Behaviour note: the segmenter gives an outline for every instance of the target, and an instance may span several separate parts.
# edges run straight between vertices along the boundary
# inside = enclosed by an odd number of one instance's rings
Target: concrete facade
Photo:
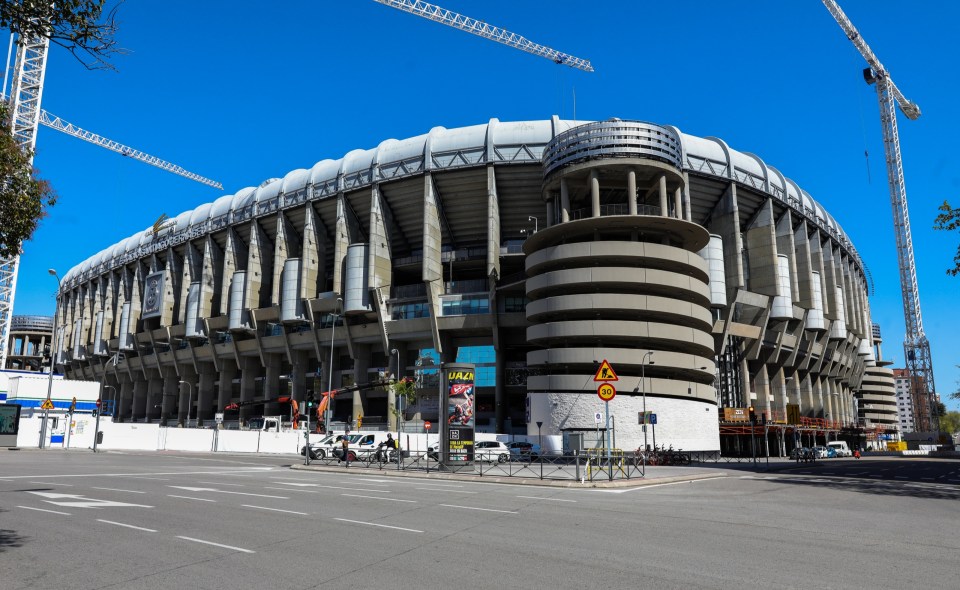
[[[436,376],[439,363],[477,362],[477,430],[561,436],[596,430],[594,414],[601,407],[593,377],[599,361],[608,360],[620,376],[612,403],[618,447],[631,450],[644,443],[637,413],[645,409],[658,413],[657,442],[692,451],[719,449],[718,406],[755,406],[773,419],[785,415],[787,404],[800,404],[802,414],[843,424],[855,424],[854,393],[860,390],[873,344],[865,275],[858,254],[834,219],[796,184],[755,156],[730,149],[721,139],[692,137],[673,127],[621,120],[587,123],[554,119],[545,121],[497,122],[394,140],[270,180],[179,215],[157,231],[150,228],[94,255],[63,277],[57,323],[63,330],[65,371],[71,379],[104,380],[120,392],[119,419],[137,421],[182,420],[188,411],[204,425],[229,401],[264,401],[289,392],[300,401],[327,388],[373,381],[382,371],[415,377],[419,396],[403,417],[414,422],[440,419]],[[391,393],[374,389],[335,399],[334,419],[397,427]],[[238,420],[287,411],[273,402],[242,408]]]

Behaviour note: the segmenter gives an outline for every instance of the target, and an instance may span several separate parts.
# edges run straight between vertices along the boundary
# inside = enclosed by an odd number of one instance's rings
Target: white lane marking
[[[207,488],[184,486],[166,486],[172,488],[195,492],[211,492],[227,494],[260,497],[275,499],[290,499],[289,497],[281,496],[260,494],[241,492],[237,492],[224,490],[220,490],[213,488]]]
[[[184,536],[177,536],[177,538],[195,542],[214,546],[237,551],[252,554],[256,552],[254,551],[242,548],[213,542]]]
[[[50,499],[44,501],[51,504],[67,507],[92,508],[119,507],[133,507],[154,508],[152,506],[88,498],[82,495],[74,494],[65,494],[46,492],[30,491],[29,493]]]
[[[335,486],[321,485],[317,484],[316,487],[327,489],[346,490],[350,491],[369,492],[383,492],[386,490],[380,489],[361,488],[351,487]],[[307,490],[295,490],[298,491],[309,491]],[[289,491],[296,491],[294,490],[286,490]]]
[[[413,503],[417,503],[416,501],[410,500],[401,499],[384,497],[372,496],[361,495],[355,494],[347,494],[345,493],[341,496],[373,499],[383,500],[396,502]]]
[[[314,490],[293,489],[287,488],[281,488],[269,486],[264,486],[264,489],[277,490],[287,492],[306,493],[310,493],[317,494],[321,492]]]
[[[565,502],[576,503],[576,500],[564,499],[552,498],[542,497],[524,496],[520,495],[515,497],[521,498],[541,500],[561,502]]]
[[[288,481],[278,481],[277,483],[285,485],[303,487],[318,487],[320,484],[310,483],[290,482]],[[203,481],[199,483],[204,483]]]
[[[456,505],[441,504],[438,506],[453,508],[466,509],[471,510],[492,512],[514,514],[518,514],[518,511],[501,510],[475,507]]]
[[[281,509],[266,507],[251,505],[240,505],[244,507],[271,511],[287,513],[306,516],[309,515],[308,513]]]
[[[454,493],[463,494],[478,494],[479,492],[470,491],[456,490],[448,490],[444,489],[442,491],[446,491]],[[427,491],[441,491],[435,488],[415,488],[416,490]]]
[[[404,531],[418,533],[422,533],[425,531],[414,529],[406,528],[374,523],[352,520],[339,518],[335,518],[334,520],[351,523],[378,527]]]
[[[714,481],[720,479],[727,479],[726,475],[717,477],[695,480],[675,482],[670,482],[658,484],[652,484],[619,490],[598,489],[593,491],[604,493],[612,493],[619,494],[633,491],[644,490],[651,488],[674,485],[695,483],[697,482]]]
[[[216,503],[216,500],[209,499],[177,495],[168,494],[168,497],[185,499]]]
[[[38,481],[32,481],[28,483],[42,485],[56,486],[69,487],[73,487],[73,484],[54,483]]]
[[[103,487],[93,487],[92,489],[111,491],[131,493],[143,494],[147,493],[144,491],[129,490],[112,488]]]
[[[169,479],[167,478],[146,477],[138,476],[128,476],[129,478],[136,479],[156,480],[161,481],[169,481]]]
[[[157,532],[156,530],[137,526],[118,522],[100,519],[96,521],[100,522],[114,525],[134,529],[149,532]]]
[[[64,512],[60,511],[51,510],[38,508],[23,506],[16,506],[19,508],[37,511],[57,514],[64,515],[71,515],[71,513]]]
[[[198,481],[197,483],[201,484],[218,485],[236,487],[246,487],[246,484],[237,484],[220,482]]]
[[[225,471],[163,472],[143,474],[129,473],[94,473],[72,474],[55,474],[16,476],[5,476],[6,479],[29,479],[30,477],[51,478],[104,477],[118,477],[145,478],[146,475],[170,475],[174,476],[193,475],[202,475],[206,476],[215,475],[250,475],[276,469],[272,467],[263,467],[259,468],[246,468],[246,470],[236,471]]]

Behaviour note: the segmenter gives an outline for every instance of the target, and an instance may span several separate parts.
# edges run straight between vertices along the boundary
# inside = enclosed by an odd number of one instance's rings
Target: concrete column
[[[554,204],[554,199],[552,198],[546,202],[546,219],[544,224],[547,228],[555,224],[553,221],[555,217]]]
[[[133,387],[133,396],[131,412],[131,420],[135,422],[144,421],[147,415],[146,410],[148,382],[145,380],[138,380]]]
[[[174,406],[179,394],[179,377],[173,367],[165,367],[163,370],[163,379],[161,409],[160,417],[162,426],[166,426],[172,415]]]
[[[211,363],[200,363],[200,373],[196,391],[197,407],[195,413],[197,420],[197,426],[203,426],[205,420],[210,420],[213,416],[214,411],[219,412],[223,411],[222,407],[214,407],[213,403],[215,398],[216,382],[217,374],[215,366]]]
[[[661,175],[659,178],[659,199],[661,212],[661,216],[669,216],[668,206],[667,183],[667,179],[665,175]]]
[[[307,380],[307,374],[310,370],[307,351],[294,351],[292,355],[292,364],[290,378],[292,385],[292,397],[302,405],[302,412],[306,412],[306,408],[304,404],[306,402]]]
[[[158,375],[151,379],[148,384],[147,396],[146,415],[147,422],[151,422],[161,417],[163,394],[163,380],[162,375]]]
[[[216,407],[218,412],[223,412],[225,407],[232,401],[233,392],[232,384],[237,372],[237,368],[235,362],[231,359],[223,359],[221,363],[221,368],[217,392],[217,400]]]
[[[759,370],[754,378],[754,385],[757,397],[755,406],[758,422],[762,413],[766,413],[769,421],[770,417],[770,389],[771,383],[765,367]]]
[[[505,397],[505,355],[503,350],[496,350],[495,381],[495,410],[496,432],[505,432],[505,421],[507,413],[507,401]],[[635,196],[632,200],[634,211],[636,210],[636,199]]]
[[[264,370],[265,377],[264,382],[264,398],[269,399],[288,394],[289,384],[285,381],[281,386],[280,377],[282,370],[282,360],[281,355],[277,354],[264,353],[264,360],[266,363]],[[263,415],[267,415],[274,416],[279,415],[289,419],[290,413],[290,405],[273,402],[264,405],[263,410]]]
[[[131,419],[131,413],[133,397],[133,384],[129,377],[126,376],[121,379],[119,392],[120,400],[118,410],[118,422],[127,421]]]
[[[341,386],[341,381],[338,370],[339,366],[338,350],[334,349],[333,356],[333,366],[330,362],[331,359],[329,347],[321,349],[322,356],[321,360],[321,392],[328,391],[328,386],[331,385],[333,390]],[[341,400],[331,399],[330,411],[331,419],[335,419],[335,411],[337,403],[346,403]],[[329,429],[328,424],[325,428]]]
[[[259,358],[253,357],[241,357],[242,366],[240,369],[240,401],[253,401],[256,391],[256,379],[259,375],[262,369]],[[249,406],[244,406],[239,409],[239,419],[241,425],[245,425],[247,420],[255,414],[257,409]]]
[[[829,394],[823,382],[822,378],[817,377],[814,381],[814,408],[815,412],[814,417],[821,418],[826,417],[827,410],[826,410],[829,399]]]
[[[590,171],[589,176],[589,187],[591,199],[591,217],[601,217],[600,208],[600,194],[598,173],[595,169]]]
[[[568,181],[564,178],[561,178],[560,183],[560,191],[561,199],[560,197],[561,215],[561,223],[567,223],[570,219],[570,205]]]
[[[682,196],[681,189],[678,187],[674,192],[674,216],[678,219],[683,219]]]
[[[813,385],[811,377],[808,375],[801,380],[798,384],[798,393],[800,400],[800,415],[806,417],[811,417],[815,415],[814,410]]]
[[[358,345],[354,347],[354,366],[353,370],[355,383],[360,384],[365,383],[369,380],[368,371],[370,364],[371,349],[369,345]],[[350,417],[355,426],[358,415],[366,415],[364,400],[365,402],[366,392],[353,391],[352,407]]]
[[[627,174],[627,193],[628,215],[637,215],[637,197],[636,174],[635,169],[630,169]],[[498,432],[503,431],[498,428]],[[499,417],[497,422],[500,423]]]

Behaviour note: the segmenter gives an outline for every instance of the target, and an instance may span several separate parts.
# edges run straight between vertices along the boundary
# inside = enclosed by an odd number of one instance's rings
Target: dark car
[[[515,441],[506,444],[511,454],[514,459],[531,460],[537,460],[541,454],[541,447],[537,444],[524,441]]]

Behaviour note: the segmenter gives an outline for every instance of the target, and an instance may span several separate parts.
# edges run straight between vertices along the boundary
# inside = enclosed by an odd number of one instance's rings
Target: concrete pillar
[[[160,417],[162,426],[166,426],[172,415],[175,404],[179,394],[179,377],[173,367],[165,367],[163,370],[163,385]]]
[[[507,413],[507,401],[505,395],[505,353],[501,350],[496,350],[495,381],[495,410],[496,432],[505,432],[505,421]],[[636,196],[630,201],[633,203],[634,215],[636,208]]]
[[[595,169],[590,171],[589,176],[589,188],[591,199],[591,217],[601,217],[600,208],[600,193],[598,173]]]
[[[635,169],[630,169],[627,174],[627,193],[628,215],[637,215],[637,197],[636,174]],[[498,428],[498,433],[503,431]],[[498,417],[498,424],[500,423],[500,419]]]
[[[197,405],[195,412],[198,427],[203,426],[205,420],[210,420],[213,416],[214,411],[219,412],[223,411],[223,407],[214,407],[215,392],[217,373],[215,366],[211,363],[204,362],[200,364],[200,373],[197,386],[198,390],[196,393]]]
[[[161,417],[163,394],[163,380],[162,375],[158,374],[148,382],[146,414],[147,423],[157,420]]]
[[[371,347],[368,345],[359,345],[354,347],[355,354],[353,371],[355,384],[367,383],[369,379],[368,370],[370,366]],[[356,425],[357,416],[366,415],[366,410],[364,402],[366,397],[366,392],[354,391],[352,397],[352,401],[350,419]]]
[[[678,187],[674,192],[674,209],[673,216],[679,219],[683,219],[682,196],[681,189]]]
[[[561,223],[567,223],[570,219],[570,205],[568,181],[564,178],[561,178],[560,182],[561,208]]]
[[[289,391],[289,382],[285,381],[281,384],[280,376],[282,372],[282,359],[280,354],[276,354],[264,353],[263,357],[266,364],[264,371],[263,395],[265,399],[270,399],[288,395]],[[263,415],[267,415],[274,416],[279,415],[288,419],[290,415],[290,405],[274,402],[263,405]]]
[[[292,394],[294,399],[298,401],[302,407],[301,411],[305,413],[306,409],[305,405],[307,388],[307,373],[310,372],[308,355],[307,351],[294,351],[292,355],[292,364],[290,378],[292,385]]]
[[[236,377],[237,369],[235,362],[231,359],[223,359],[221,363],[221,370],[219,376],[216,407],[218,412],[223,412],[225,407],[232,401],[233,391],[233,379]]]
[[[667,179],[665,175],[661,175],[659,178],[659,200],[661,212],[660,211],[661,216],[669,216],[668,206],[667,185]]]
[[[119,394],[120,398],[120,402],[117,410],[118,422],[128,421],[131,417],[131,412],[133,397],[133,383],[127,375],[121,378]]]
[[[253,401],[256,391],[256,379],[259,375],[262,368],[258,357],[242,357],[241,360],[242,365],[240,369],[240,401]],[[241,425],[245,425],[247,420],[254,415],[259,413],[258,409],[250,406],[244,406],[239,409],[239,419]]]
[[[139,380],[134,384],[133,391],[133,396],[131,414],[131,420],[135,422],[141,421],[145,421],[147,414],[146,410],[148,383],[146,380]]]

